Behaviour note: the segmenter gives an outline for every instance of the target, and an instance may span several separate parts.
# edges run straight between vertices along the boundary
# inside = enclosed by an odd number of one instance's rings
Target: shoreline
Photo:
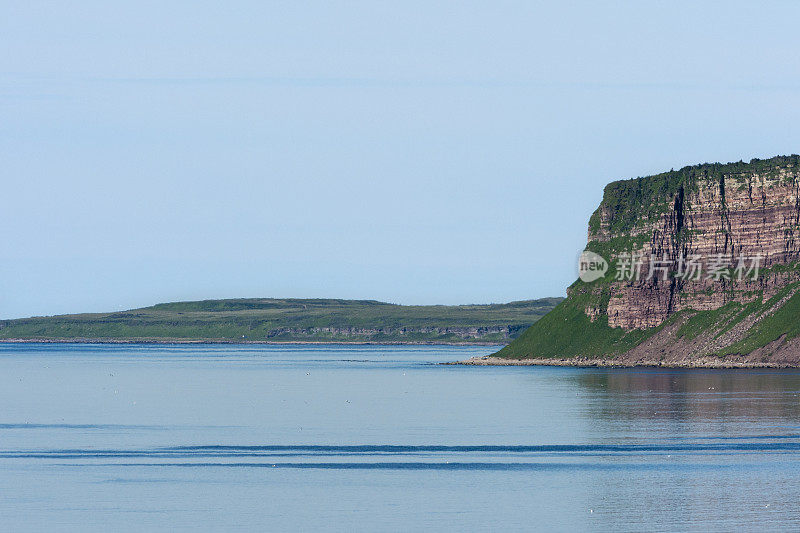
[[[539,359],[508,359],[490,356],[483,356],[455,362],[441,363],[447,365],[476,366],[556,366],[590,368],[641,368],[708,369],[752,369],[761,368],[784,369],[800,369],[800,365],[780,362],[763,362],[705,357],[694,360],[670,361],[652,361],[648,360],[634,361],[615,361],[611,359],[583,358]]]
[[[401,345],[420,346],[506,346],[496,342],[466,341],[462,342],[450,341],[312,341],[299,340],[287,341],[204,339],[106,339],[84,338],[46,339],[11,339],[0,339],[0,344],[134,344],[158,344],[217,345],[366,345],[389,346]]]
[[[800,369],[800,365],[783,362],[766,362],[704,357],[696,360],[666,361],[655,361],[647,360],[631,361],[591,358],[516,359],[508,359],[488,355],[473,357],[465,360],[437,363],[446,366],[551,366],[586,368],[646,368],[701,369]],[[68,339],[0,339],[0,344],[97,344],[120,345],[274,345],[298,346],[305,345],[376,346],[415,346],[500,347],[504,344],[476,342],[396,341],[273,341],[194,339],[114,339],[70,338]]]

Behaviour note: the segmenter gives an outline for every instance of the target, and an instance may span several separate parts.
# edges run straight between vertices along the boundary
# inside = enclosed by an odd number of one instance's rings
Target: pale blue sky
[[[0,317],[123,309],[172,300],[235,297],[321,297],[366,298],[403,303],[483,303],[559,295],[576,276],[574,262],[585,241],[586,226],[607,182],[700,162],[737,160],[800,152],[800,4],[793,2],[378,2],[164,2],[26,2],[0,1],[0,154],[2,185],[0,276]]]

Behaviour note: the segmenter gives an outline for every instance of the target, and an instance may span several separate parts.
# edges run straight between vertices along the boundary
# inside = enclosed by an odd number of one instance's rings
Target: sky
[[[322,297],[372,299],[407,304],[500,302],[561,295],[576,276],[576,258],[585,245],[588,219],[608,182],[705,162],[746,160],[800,152],[800,2],[596,2],[425,1],[381,2],[232,1],[41,2],[0,1],[0,318],[128,309],[166,301],[246,297]]]

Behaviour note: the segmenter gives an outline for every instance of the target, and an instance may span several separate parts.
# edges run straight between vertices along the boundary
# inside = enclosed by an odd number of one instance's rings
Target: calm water
[[[421,347],[348,347],[0,345],[0,528],[4,530],[174,530],[178,529],[249,530],[607,530],[800,530],[800,372],[787,371],[690,371],[551,368],[454,367],[434,364],[489,353],[491,348]]]

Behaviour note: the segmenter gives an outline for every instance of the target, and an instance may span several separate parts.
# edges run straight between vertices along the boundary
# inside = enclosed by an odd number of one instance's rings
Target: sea
[[[452,366],[440,364],[493,353],[497,347],[304,345],[188,345],[32,344],[0,344],[0,531],[800,531],[800,372],[794,370],[523,367]]]

